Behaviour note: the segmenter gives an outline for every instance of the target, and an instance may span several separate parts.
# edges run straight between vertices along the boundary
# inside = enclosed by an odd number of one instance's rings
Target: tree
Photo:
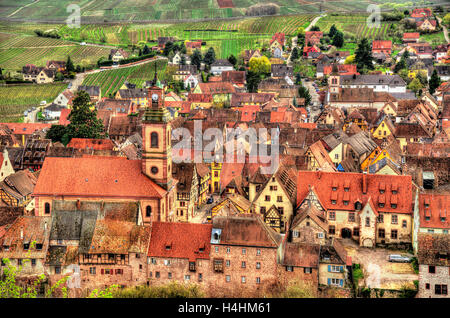
[[[185,55],[181,55],[180,61],[180,65],[186,65],[186,59]]]
[[[447,13],[442,20],[442,21],[445,25],[450,27],[450,13]]]
[[[334,23],[330,28],[329,35],[330,38],[333,38],[337,31],[338,31]]]
[[[363,38],[359,43],[356,51],[355,52],[355,61],[357,65],[357,69],[359,73],[363,73],[366,69],[371,70],[375,69],[374,68],[373,61],[373,57],[372,57],[370,44],[366,38]]]
[[[67,137],[69,142],[73,138],[89,138],[102,139],[106,137],[102,120],[97,117],[97,109],[91,110],[90,96],[85,91],[79,91],[73,101],[73,107],[71,112],[68,117],[70,123],[66,129]]]
[[[291,54],[291,59],[292,61],[297,60],[300,56],[299,52],[297,47],[294,47]]]
[[[261,75],[257,73],[250,71],[249,70],[246,77],[247,87],[248,92],[257,92],[257,90],[258,86],[261,81]]]
[[[395,65],[394,70],[395,73],[398,73],[400,70],[408,68],[407,67],[407,60],[409,57],[409,51],[405,49],[405,50],[399,62]]]
[[[415,78],[409,83],[408,88],[409,89],[411,90],[417,95],[420,90],[422,90],[423,87],[418,78]]]
[[[206,53],[203,59],[203,61],[205,64],[205,65],[209,67],[212,63],[214,63],[216,59],[215,56],[215,52],[213,47],[210,47]]]
[[[151,51],[147,45],[146,44],[143,48],[142,53],[144,55],[150,54]]]
[[[429,82],[429,90],[430,94],[434,94],[436,90],[440,85],[441,84],[441,80],[437,73],[436,69],[434,69]]]
[[[304,45],[305,39],[305,29],[302,27],[300,27],[297,31],[297,45],[300,47]]]
[[[232,54],[228,57],[228,61],[234,66],[236,66],[237,60],[237,58]]]
[[[61,72],[57,72],[55,75],[55,81],[62,81],[64,80],[64,76]]]
[[[52,125],[48,131],[47,130],[46,138],[52,140],[52,142],[62,142],[62,139],[64,135],[66,132],[66,127],[62,125]]]
[[[193,54],[191,58],[191,64],[197,66],[197,69],[200,69],[200,66],[202,61],[202,57],[201,52],[197,49],[196,49]]]
[[[75,68],[73,63],[70,57],[71,56],[68,56],[66,64],[66,69],[68,73],[76,71],[75,70]]]
[[[318,26],[315,26],[311,27],[310,31],[320,31],[320,28]]]
[[[260,75],[263,74],[269,74],[271,70],[271,64],[269,60],[266,56],[261,56],[263,57],[254,57],[250,59],[249,64],[250,71],[251,71]]]
[[[166,43],[163,51],[163,55],[166,56],[168,56],[171,51],[172,53],[173,49],[173,42],[169,41],[167,42]]]
[[[308,89],[304,87],[301,83],[298,89],[299,97],[305,99],[305,105],[309,105],[310,104],[312,99]]]
[[[295,84],[297,85],[301,84],[301,77],[300,73],[296,73],[295,78]]]
[[[341,47],[343,46],[344,42],[344,36],[342,32],[338,31],[337,30],[334,36],[332,41],[332,45],[333,45],[340,48]]]

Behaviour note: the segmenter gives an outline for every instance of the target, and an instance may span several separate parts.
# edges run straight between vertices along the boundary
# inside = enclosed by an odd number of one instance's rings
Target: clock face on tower
[[[158,100],[159,96],[157,94],[153,94],[152,97],[153,102],[159,101]]]

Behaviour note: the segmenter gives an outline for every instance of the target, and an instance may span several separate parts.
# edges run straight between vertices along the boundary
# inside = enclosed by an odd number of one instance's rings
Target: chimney
[[[320,181],[322,173],[321,168],[318,168],[317,171],[318,178]]]
[[[23,240],[23,228],[21,228],[20,231],[20,239]]]
[[[362,190],[363,194],[366,194],[367,192],[367,171],[363,171],[362,186]]]
[[[79,199],[78,199],[76,203],[77,210],[80,210],[81,208],[81,203]]]
[[[44,229],[46,232],[47,228],[47,221],[45,221],[44,225]]]

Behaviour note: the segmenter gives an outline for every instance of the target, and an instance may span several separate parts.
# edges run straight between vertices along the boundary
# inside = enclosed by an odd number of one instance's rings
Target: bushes
[[[113,291],[113,297],[118,298],[201,298],[206,297],[198,284],[182,284],[178,282],[172,282],[166,285],[156,286],[140,286],[132,287],[120,290]]]
[[[119,61],[119,64],[126,64],[135,62],[150,58],[154,57],[156,53],[152,52],[151,53],[137,57],[127,58],[129,59],[124,59]]]

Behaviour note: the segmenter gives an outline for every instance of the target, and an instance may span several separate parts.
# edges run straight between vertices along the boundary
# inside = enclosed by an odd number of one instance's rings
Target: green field
[[[11,121],[15,121],[16,119],[21,117],[24,111],[33,106],[38,106],[40,102],[44,100],[51,103],[67,86],[67,84],[24,84],[26,85],[0,86],[0,122]]]
[[[85,85],[90,85],[101,86],[102,96],[107,96],[114,95],[121,86],[127,81],[136,84],[138,88],[141,88],[145,82],[154,78],[154,62],[150,62],[143,65],[136,66],[120,69],[114,69],[92,74],[86,76],[82,84]],[[158,79],[163,80],[165,79],[165,74],[164,72],[167,65],[167,60],[158,60],[157,62]]]
[[[76,43],[65,41],[64,40],[27,35],[19,33],[5,33],[0,30],[0,66],[7,71],[16,71],[21,70],[23,65],[30,64],[34,64],[38,66],[44,66],[48,60],[66,60],[69,55],[76,65],[80,65],[85,67],[91,65],[95,65],[97,61],[100,57],[107,57],[111,49],[109,48],[94,46],[82,46]]]
[[[383,8],[388,8],[386,1],[380,0],[332,0],[328,1],[310,0],[233,0],[234,8],[220,8],[217,0],[132,0],[127,1],[113,0],[39,0],[33,4],[33,0],[3,0],[0,9],[0,18],[21,21],[30,21],[49,20],[63,22],[68,18],[69,14],[66,10],[69,4],[77,4],[81,10],[83,23],[98,23],[124,21],[183,20],[198,19],[218,19],[245,16],[247,8],[255,4],[272,3],[278,5],[277,14],[283,15],[292,14],[317,14],[321,10],[327,12],[350,12],[354,11],[365,12],[368,4],[373,3],[383,5]],[[413,3],[409,0],[391,0],[388,4]],[[442,3],[442,0],[429,0],[425,4]],[[413,5],[420,5],[420,1],[416,1]]]

